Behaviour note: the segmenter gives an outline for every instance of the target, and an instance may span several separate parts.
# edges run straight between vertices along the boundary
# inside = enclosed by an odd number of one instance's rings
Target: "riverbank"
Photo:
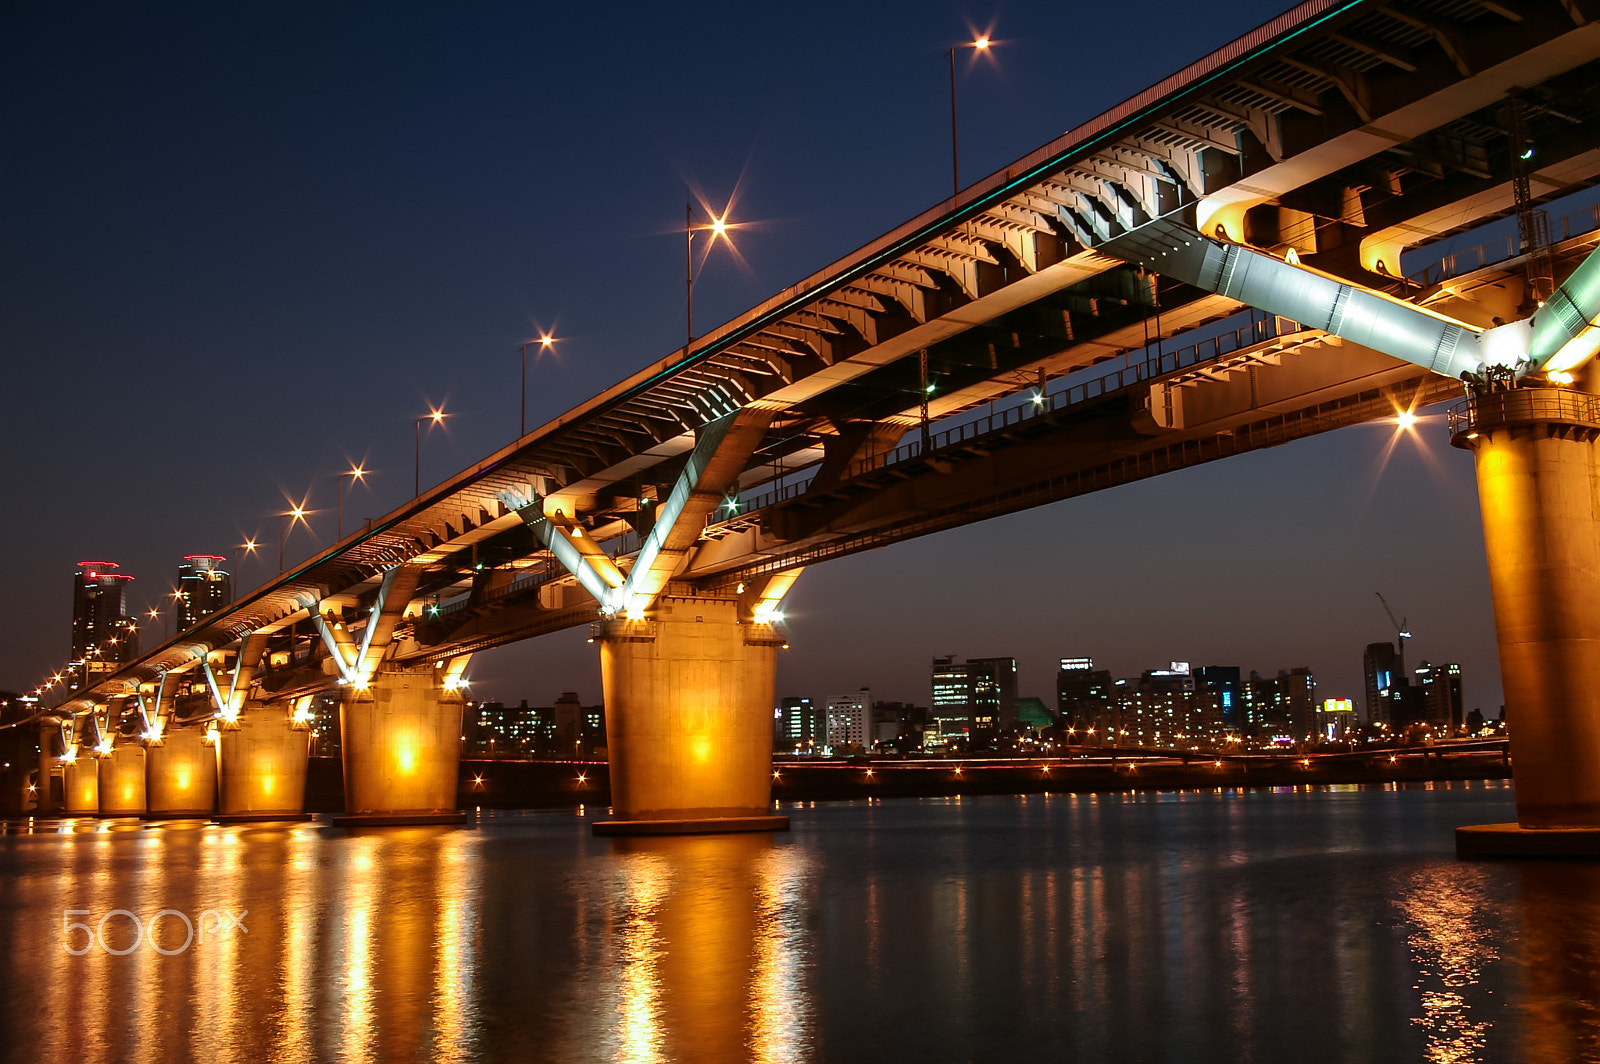
[[[774,765],[773,798],[778,801],[846,800],[868,798],[1242,788],[1511,778],[1510,766],[1499,752],[1485,751],[1449,755],[1377,754],[1361,757],[1214,761],[1048,759],[1044,760],[786,761]],[[609,770],[606,762],[580,761],[463,760],[458,799],[462,808],[544,808],[609,805]],[[343,811],[342,766],[337,758],[312,758],[308,776],[306,809],[311,812]]]

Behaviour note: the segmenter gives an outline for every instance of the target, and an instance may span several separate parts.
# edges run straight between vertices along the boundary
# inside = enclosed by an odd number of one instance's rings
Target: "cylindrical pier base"
[[[215,747],[205,742],[204,731],[201,727],[175,727],[169,726],[158,741],[147,746],[147,818],[209,816],[216,810],[217,754]]]
[[[376,674],[365,691],[351,692],[341,708],[341,746],[344,770],[346,816],[334,818],[334,823],[347,826],[461,822],[466,815],[457,809],[457,796],[464,697],[458,690],[445,690],[430,671]]]
[[[94,816],[100,812],[99,791],[99,758],[80,754],[63,766],[65,789],[65,814],[71,816]]]
[[[309,732],[295,729],[285,706],[248,702],[235,723],[222,725],[221,735],[219,819],[234,817],[251,819],[296,818],[303,816],[305,785],[309,754]]]
[[[787,818],[771,816],[771,724],[777,648],[784,637],[770,625],[741,620],[736,599],[661,596],[646,620],[603,621],[597,637],[600,647],[614,820],[594,824],[596,834],[649,834],[777,830],[788,827]]]
[[[118,742],[109,754],[98,758],[99,815],[107,817],[138,816],[146,812],[146,750],[134,742]]]
[[[1600,686],[1593,681],[1600,672],[1600,449],[1600,396],[1556,387],[1523,387],[1480,394],[1452,418],[1452,443],[1474,452],[1512,755],[1518,823],[1524,829],[1600,827]]]

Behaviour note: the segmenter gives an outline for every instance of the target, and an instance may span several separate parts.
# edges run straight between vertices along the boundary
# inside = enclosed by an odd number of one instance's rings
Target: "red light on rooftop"
[[[218,561],[225,561],[228,559],[224,556],[207,554],[192,554],[183,556],[185,561],[207,559]]]
[[[115,569],[120,567],[118,563],[98,560],[89,560],[87,561],[80,561],[76,563],[79,568],[86,568],[93,567],[97,569]]]

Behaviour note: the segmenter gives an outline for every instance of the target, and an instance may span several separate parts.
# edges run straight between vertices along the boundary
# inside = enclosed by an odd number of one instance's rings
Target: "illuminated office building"
[[[804,697],[784,697],[774,712],[774,730],[773,735],[774,749],[792,752],[803,752],[819,749],[825,742],[825,724],[821,711],[814,707],[811,699]]]
[[[1464,720],[1461,669],[1459,663],[1444,663],[1436,666],[1425,660],[1414,672],[1414,687],[1420,689],[1420,721],[1436,727],[1447,727],[1453,731],[1461,729]]]
[[[836,697],[829,700],[827,707],[827,746],[836,751],[851,747],[870,748],[872,741],[871,727],[872,713],[872,700],[869,688],[863,688],[854,694]]]
[[[951,655],[932,659],[932,718],[938,723],[937,742],[942,746],[961,740],[987,739],[1001,729],[1017,727],[1016,697],[1017,669],[1015,658],[971,659],[963,663]]]

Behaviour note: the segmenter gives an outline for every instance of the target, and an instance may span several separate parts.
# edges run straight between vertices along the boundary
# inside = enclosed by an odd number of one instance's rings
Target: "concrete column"
[[[151,818],[197,816],[209,816],[216,810],[217,758],[215,747],[205,742],[203,727],[177,727],[169,724],[158,740],[147,745],[147,816]]]
[[[771,720],[775,679],[775,654],[784,637],[774,626],[741,619],[736,599],[662,595],[645,620],[611,620],[600,623],[596,638],[600,646],[614,821],[596,823],[596,834],[657,834],[784,829],[788,818],[771,816]]]
[[[117,741],[110,754],[98,758],[99,815],[109,817],[142,815],[146,810],[146,750],[134,741]]]
[[[45,717],[39,721],[39,752],[34,795],[34,812],[44,814],[59,811],[63,803],[59,800],[52,780],[60,771],[60,764],[55,747],[59,740],[61,724],[59,718]]]
[[[221,724],[219,781],[220,785],[219,819],[293,819],[303,817],[306,774],[308,766],[310,732],[293,726],[287,704],[246,702],[236,722]]]
[[[1600,828],[1600,686],[1594,682],[1600,667],[1600,396],[1556,387],[1527,387],[1483,393],[1452,414],[1452,443],[1474,452],[1512,755],[1518,823],[1521,829]]]
[[[75,759],[63,766],[65,789],[65,813],[71,816],[95,816],[100,812],[99,793],[99,759],[81,752]]]
[[[451,823],[465,819],[457,801],[464,695],[458,690],[444,688],[442,670],[426,669],[410,672],[379,672],[364,691],[349,691],[341,707],[341,747],[343,759],[346,815],[334,820],[343,825]]]

